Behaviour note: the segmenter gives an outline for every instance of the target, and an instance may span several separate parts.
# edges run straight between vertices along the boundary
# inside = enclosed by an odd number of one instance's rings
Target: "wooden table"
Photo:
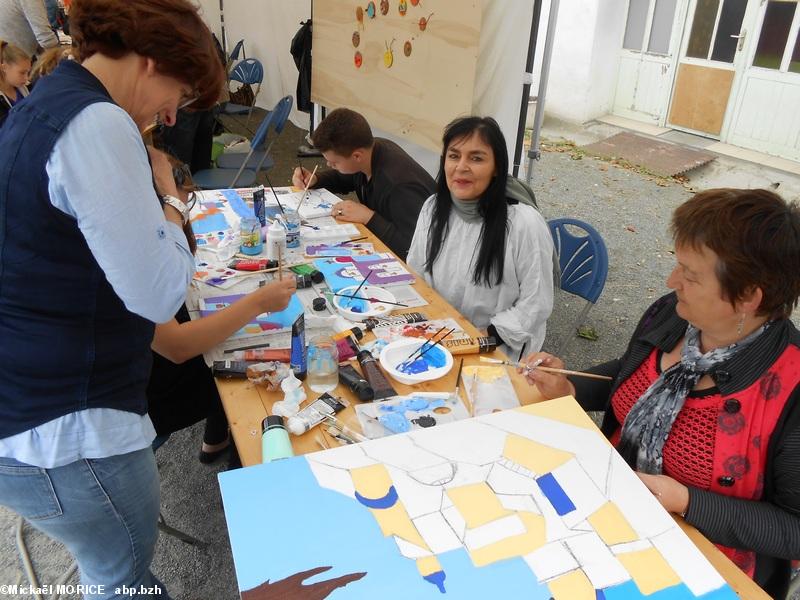
[[[273,403],[282,399],[282,391],[268,392],[261,386],[256,386],[246,381],[217,379],[217,385],[238,451],[243,465],[247,466],[261,463],[261,422],[271,411]],[[470,335],[477,336],[478,330],[419,277],[414,288],[430,305],[396,311],[393,315],[408,312],[423,312],[429,319],[452,318]],[[322,449],[317,440],[321,439],[330,447],[338,446],[338,442],[325,433],[325,427],[316,427],[302,436],[291,436],[295,454],[302,454]],[[448,375],[437,380],[412,387],[401,384],[386,376],[399,394],[425,391],[453,391],[456,385],[457,368],[453,368]],[[347,398],[352,405],[337,415],[346,425],[357,431],[361,431],[353,406],[359,401],[346,386],[340,384],[331,394],[335,396]],[[517,374],[515,369],[509,368],[512,382],[521,403],[526,404],[543,400],[536,388],[528,385],[523,376]],[[457,355],[455,365],[462,356],[465,366],[480,364],[479,356],[489,356],[505,359],[505,355],[498,350],[491,354]],[[388,248],[366,228],[361,225],[357,226],[375,247],[376,252],[389,252]],[[321,395],[304,385],[308,398],[304,405]],[[374,339],[373,333],[365,335],[365,342]],[[359,365],[353,360],[354,367],[360,371]]]
[[[247,381],[217,379],[217,385],[236,445],[243,465],[247,466],[261,463],[261,422],[268,414],[272,414],[272,404],[282,398],[282,392],[268,392],[261,386],[255,386]],[[697,530],[676,515],[675,520],[740,597],[747,600],[769,600],[769,596]],[[392,314],[401,314],[405,312],[423,312],[429,319],[454,318],[464,330],[474,337],[478,335],[478,330],[419,277],[413,287],[429,302],[428,306],[400,310]],[[326,433],[324,426],[319,426],[300,436],[291,436],[295,454],[304,454],[321,450],[320,441],[329,447],[336,447],[339,443]],[[413,387],[401,384],[389,378],[394,388],[401,394],[424,391],[451,391],[455,389],[457,369],[453,368],[448,375],[435,381],[424,383]],[[512,383],[522,405],[544,400],[537,389],[529,384],[515,369],[509,368]],[[347,425],[357,431],[361,430],[353,406],[359,402],[346,386],[340,385],[331,393],[335,396],[348,398],[351,405],[336,416]],[[498,350],[491,354],[480,355],[476,354],[455,356],[456,362],[463,356],[465,366],[481,364],[478,356],[489,356],[506,359],[505,355]],[[367,236],[377,252],[389,252],[388,248],[366,228],[360,225],[359,229]],[[308,399],[304,405],[320,395],[305,386]],[[466,398],[462,388],[461,393],[462,401]],[[367,341],[373,338],[371,333],[366,336]],[[355,369],[360,369],[354,360]]]

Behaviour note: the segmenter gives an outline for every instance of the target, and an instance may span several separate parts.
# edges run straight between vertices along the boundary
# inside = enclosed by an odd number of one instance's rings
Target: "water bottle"
[[[298,211],[288,208],[284,210],[283,216],[286,226],[286,246],[289,248],[297,248],[300,244],[300,233],[301,219]]]

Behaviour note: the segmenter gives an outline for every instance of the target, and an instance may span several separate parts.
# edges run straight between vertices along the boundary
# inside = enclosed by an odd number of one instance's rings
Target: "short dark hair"
[[[450,213],[452,206],[452,197],[446,181],[444,168],[448,150],[452,143],[469,139],[475,134],[492,149],[496,172],[487,189],[478,202],[478,211],[483,220],[480,246],[472,279],[473,283],[489,287],[501,284],[503,279],[506,241],[508,226],[508,210],[506,198],[506,189],[509,162],[506,142],[499,124],[491,117],[469,116],[455,119],[446,126],[443,135],[436,194],[429,234],[425,270],[430,273],[446,238]]]
[[[676,209],[672,219],[671,229],[676,246],[688,246],[698,250],[703,244],[717,254],[716,274],[722,289],[723,297],[733,304],[757,286],[764,294],[756,314],[772,318],[788,318],[797,305],[800,292],[800,209],[796,203],[788,203],[771,191],[760,189],[713,189],[699,193]]]
[[[159,72],[192,86],[198,95],[191,108],[208,109],[218,101],[225,78],[225,71],[219,59],[211,33],[197,11],[197,7],[187,0],[75,0],[69,14],[72,37],[81,62],[98,52],[111,58],[118,59],[131,52],[153,59]]]
[[[321,152],[332,151],[342,156],[349,156],[358,148],[371,148],[375,142],[368,121],[359,113],[346,108],[337,108],[329,113],[314,131],[312,135],[314,146]]]

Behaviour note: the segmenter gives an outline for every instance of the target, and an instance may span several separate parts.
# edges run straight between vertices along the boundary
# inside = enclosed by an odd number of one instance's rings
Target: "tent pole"
[[[531,144],[528,153],[528,164],[526,182],[530,185],[532,177],[534,160],[539,160],[541,154],[539,149],[540,143],[540,136],[543,119],[546,94],[551,62],[555,32],[560,0],[551,0],[550,9],[541,70]]]
[[[519,118],[518,130],[513,161],[513,176],[518,177],[521,159],[522,149],[524,145],[524,136],[527,117],[527,112],[532,81],[535,56],[541,12],[542,0],[534,0],[531,31],[530,33],[525,72],[525,81],[523,86]]]
[[[224,0],[219,0],[220,23],[221,29],[221,34],[222,40],[221,40],[223,52],[227,58],[228,56],[224,17]]]

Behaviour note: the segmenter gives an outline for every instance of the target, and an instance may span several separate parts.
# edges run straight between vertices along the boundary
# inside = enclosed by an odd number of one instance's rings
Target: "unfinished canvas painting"
[[[736,595],[608,443],[573,399],[565,398],[248,468],[219,474],[241,597],[246,600],[286,597],[319,598],[521,598],[567,600],[613,600],[625,598],[733,600]]]

